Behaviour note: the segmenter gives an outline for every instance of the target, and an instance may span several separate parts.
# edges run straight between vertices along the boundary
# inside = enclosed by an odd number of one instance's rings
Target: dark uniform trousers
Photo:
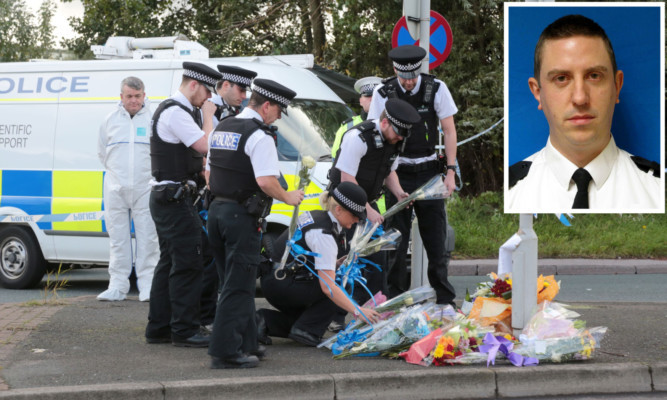
[[[414,202],[412,207],[407,208],[397,213],[384,224],[398,229],[401,233],[402,239],[398,248],[395,253],[395,260],[388,273],[389,295],[393,297],[409,289],[406,264],[406,258],[411,228],[411,220],[413,207],[418,221],[419,230],[428,258],[428,279],[436,294],[437,304],[454,304],[455,290],[448,280],[448,266],[449,260],[445,251],[446,225],[444,200],[438,199],[436,200],[422,200]],[[441,171],[435,168],[427,171],[413,172],[397,171],[400,183],[405,192],[411,193]],[[397,203],[397,199],[389,192],[387,198],[387,209]]]
[[[155,270],[151,289],[148,321],[146,337],[167,337],[171,334],[172,338],[187,339],[199,332],[199,305],[202,281],[201,223],[193,205],[192,195],[187,194],[178,201],[170,202],[177,188],[168,187],[161,191],[152,191],[149,204],[152,217],[155,223],[160,249],[160,258]]]
[[[250,215],[243,206],[235,202],[213,201],[209,209],[208,230],[210,244],[213,250],[218,273],[221,278],[222,286],[217,305],[215,319],[208,352],[212,357],[229,358],[257,350],[257,331],[255,317],[255,299],[257,270],[260,259],[261,237],[256,224],[257,218]]]
[[[282,337],[288,337],[292,326],[312,334],[318,337],[322,337],[335,315],[341,310],[329,297],[325,295],[320,286],[320,281],[317,277],[303,273],[301,277],[289,276],[282,280],[277,280],[272,271],[262,276],[261,281],[262,292],[269,303],[279,311],[267,309],[258,310],[264,318],[269,336]]]

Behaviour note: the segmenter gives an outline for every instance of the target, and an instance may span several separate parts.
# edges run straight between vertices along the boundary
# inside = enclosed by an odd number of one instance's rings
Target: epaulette
[[[635,163],[638,168],[644,172],[648,173],[652,171],[653,176],[658,177],[660,176],[660,166],[657,162],[653,161],[637,156],[631,156],[632,161]]]
[[[521,161],[516,163],[509,167],[509,188],[511,188],[519,181],[526,177],[532,164],[532,161]]]

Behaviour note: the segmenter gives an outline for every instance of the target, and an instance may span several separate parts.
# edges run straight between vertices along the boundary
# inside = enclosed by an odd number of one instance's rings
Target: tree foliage
[[[0,45],[0,61],[26,61],[30,59],[47,57],[53,46],[54,42],[52,31],[51,20],[54,13],[55,4],[50,0],[45,0],[40,7],[36,16],[28,11],[25,1],[21,0],[0,0]]]

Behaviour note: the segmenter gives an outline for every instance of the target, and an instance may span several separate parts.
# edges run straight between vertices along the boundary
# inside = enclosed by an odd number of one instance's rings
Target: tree
[[[54,12],[55,4],[50,0],[43,1],[36,17],[29,13],[24,0],[0,0],[0,38],[0,61],[25,61],[35,58],[43,58],[48,57],[53,41],[51,20]]]

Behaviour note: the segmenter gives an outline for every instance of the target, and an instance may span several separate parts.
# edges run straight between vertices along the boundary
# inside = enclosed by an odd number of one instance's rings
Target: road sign
[[[453,36],[450,26],[444,17],[437,12],[431,10],[430,15],[430,24],[429,69],[432,69],[443,63],[450,53],[453,40]],[[419,45],[419,40],[413,39],[408,30],[406,18],[405,16],[399,19],[392,32],[392,47],[404,45]]]

